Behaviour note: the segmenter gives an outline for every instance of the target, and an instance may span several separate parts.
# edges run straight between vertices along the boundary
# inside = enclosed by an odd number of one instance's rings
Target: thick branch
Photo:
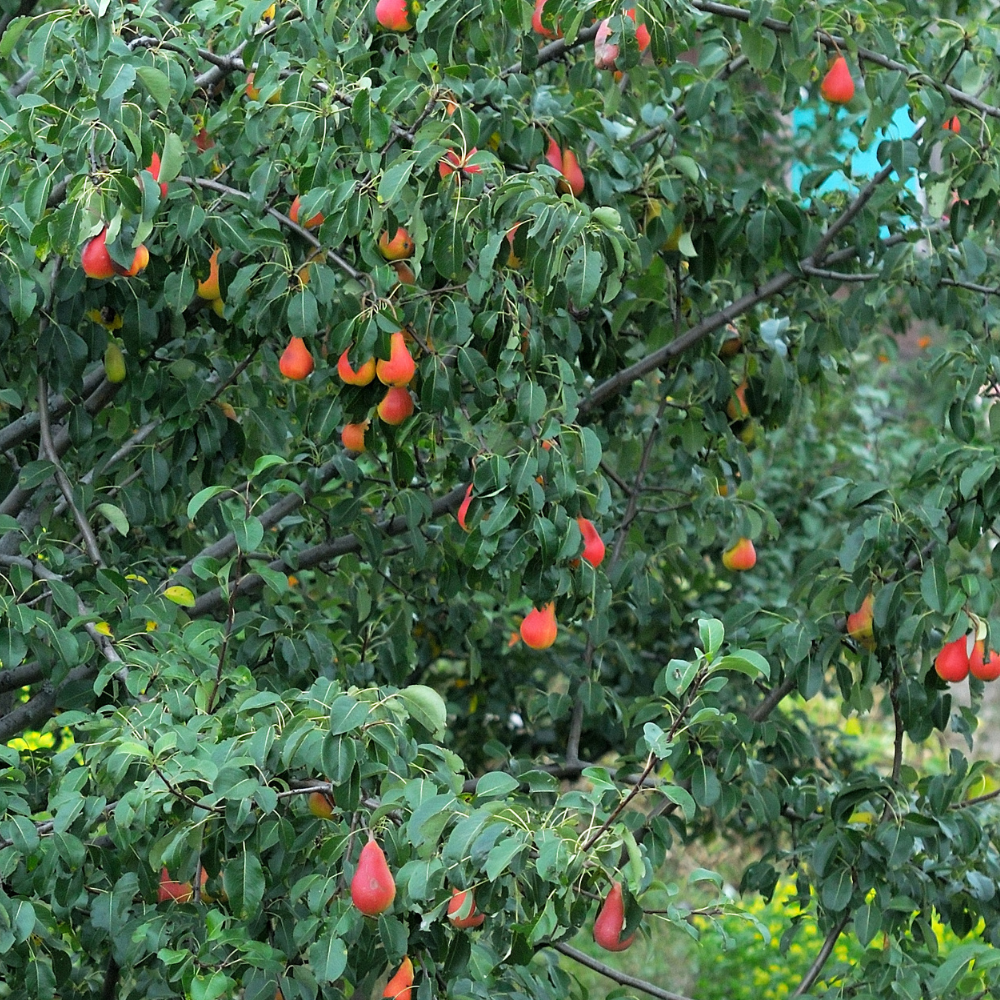
[[[796,997],[807,993],[820,974],[834,947],[850,918],[850,913],[846,912],[839,922],[833,927],[827,936],[816,958],[800,983],[790,996]]]
[[[563,943],[559,942],[551,945],[551,947],[582,965],[595,971],[609,979],[622,985],[631,987],[661,1000],[690,1000],[687,997],[661,988],[645,981],[614,969]]]
[[[356,535],[348,534],[301,551],[292,566],[281,559],[271,561],[268,566],[273,571],[287,574],[295,571],[314,568],[344,554],[361,551],[362,543]],[[216,614],[228,605],[229,594],[218,590],[199,597],[189,614],[195,617]],[[463,483],[433,503],[430,518],[434,519],[446,513],[457,511],[465,495],[467,485]],[[376,529],[388,538],[409,531],[407,519],[400,514],[375,525]],[[234,587],[233,596],[237,597],[251,595],[260,591],[264,585],[263,579],[257,574],[248,574]]]

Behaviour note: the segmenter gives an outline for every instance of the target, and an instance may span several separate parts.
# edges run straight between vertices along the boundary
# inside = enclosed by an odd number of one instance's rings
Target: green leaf
[[[704,653],[709,658],[713,658],[721,647],[725,634],[724,624],[716,619],[698,619],[698,626],[700,639]]]
[[[526,847],[525,834],[515,829],[489,852],[485,867],[486,876],[491,881],[495,881],[514,861],[517,857]]]
[[[505,772],[493,771],[481,776],[476,783],[476,799],[505,798],[519,788],[519,780]]]
[[[222,882],[229,900],[228,905],[238,917],[245,918],[259,911],[264,893],[265,881],[259,856],[244,849],[235,858],[227,859],[222,868]]]
[[[458,218],[452,216],[435,231],[433,242],[433,260],[435,268],[442,277],[451,280],[457,280],[464,270],[465,248],[461,224]]]
[[[824,880],[822,886],[821,897],[824,907],[836,912],[845,909],[853,893],[853,885],[851,873],[848,869],[840,868]]]
[[[101,503],[97,505],[96,510],[104,516],[120,535],[127,536],[130,527],[129,522],[124,512],[118,507],[109,503]]]
[[[333,703],[330,710],[330,732],[334,735],[339,735],[357,729],[368,720],[369,707],[349,695],[341,695]]]
[[[300,291],[289,299],[287,309],[288,328],[292,336],[303,338],[315,336],[319,328],[319,315],[316,297],[308,287]]]
[[[408,686],[397,692],[397,696],[403,700],[410,715],[439,739],[444,734],[447,722],[447,710],[443,699],[433,688],[418,684]]]
[[[32,19],[26,16],[14,17],[7,26],[0,40],[0,58],[5,59],[9,58],[21,35],[31,22]]]
[[[712,670],[733,670],[744,674],[753,679],[760,677],[770,679],[770,668],[768,662],[760,654],[750,650],[739,650],[721,658],[717,663],[713,665]]]
[[[577,308],[582,308],[590,304],[599,287],[605,262],[599,253],[582,243],[572,255],[564,277],[567,290]]]
[[[229,487],[219,486],[210,486],[201,490],[192,497],[187,506],[187,516],[188,520],[194,520],[197,514],[208,501],[218,495],[229,491]]]
[[[360,133],[363,147],[366,151],[371,152],[383,147],[388,140],[390,133],[390,119],[375,107],[370,96],[370,91],[360,88],[352,104],[352,118]]]
[[[867,903],[854,912],[854,930],[862,946],[867,946],[881,929],[882,923],[882,917],[881,910],[872,903]],[[936,995],[940,995],[936,990]]]
[[[166,112],[169,107],[172,93],[169,79],[162,71],[150,66],[140,66],[135,71],[138,78],[156,102],[162,112]]]

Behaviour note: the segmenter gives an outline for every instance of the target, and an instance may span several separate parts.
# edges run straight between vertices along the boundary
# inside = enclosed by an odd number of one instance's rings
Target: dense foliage
[[[953,749],[944,774],[923,770],[911,747],[949,729],[971,740],[984,682],[969,680],[973,707],[957,708],[932,662],[946,640],[999,632],[992,541],[1000,508],[996,331],[1000,15],[989,2],[667,2],[635,9],[549,0],[539,16],[525,0],[412,3],[410,31],[382,30],[368,2],[0,2],[0,705],[0,996],[77,997],[377,997],[408,955],[417,999],[573,996],[576,947],[614,881],[624,882],[626,931],[692,933],[735,907],[712,872],[695,873],[720,899],[699,909],[655,881],[662,866],[700,838],[745,837],[755,853],[739,888],[769,899],[782,877],[796,886],[788,904],[818,927],[798,994],[913,998],[1000,994],[997,828],[977,763]],[[859,371],[906,332],[933,337],[912,405],[894,411],[854,391]],[[818,694],[887,720],[891,762],[861,762],[800,709]],[[365,917],[352,902],[350,884],[369,835],[383,847],[397,892],[385,913]],[[345,384],[337,364],[395,360],[399,343],[417,362],[409,385]],[[546,650],[519,640],[521,619],[553,602],[559,635]],[[844,107],[820,99],[821,79],[842,52],[857,90]],[[484,923],[463,930],[446,918],[453,891],[471,889]],[[738,539],[753,539],[759,562],[741,573],[721,560]],[[844,934],[854,936],[846,967],[823,979],[823,961]],[[873,635],[844,630],[871,593]],[[363,451],[345,449],[340,431],[368,420]],[[607,544],[602,560],[583,553],[588,521]],[[877,155],[875,173],[855,175],[854,149]],[[388,391],[412,416],[376,413]],[[965,942],[941,958],[936,927]],[[630,986],[670,999],[669,981]]]

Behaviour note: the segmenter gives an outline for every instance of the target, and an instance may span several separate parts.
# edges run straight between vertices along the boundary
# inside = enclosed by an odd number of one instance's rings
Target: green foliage
[[[997,325],[996,10],[987,3],[944,4],[931,31],[919,5],[653,5],[636,12],[550,0],[543,21],[565,37],[539,47],[529,3],[429,0],[406,35],[380,30],[370,2],[87,4],[2,2],[0,18],[0,994],[17,998],[114,997],[375,998],[405,954],[415,962],[417,998],[564,997],[575,987],[552,949],[585,929],[613,879],[626,882],[626,923],[689,934],[690,905],[653,875],[693,841],[739,837],[749,854],[740,889],[768,900],[789,879],[823,935],[842,922],[862,946],[884,934],[888,948],[847,951],[862,997],[958,996],[1000,984],[988,947],[1000,943],[995,819],[987,802],[966,804],[984,769],[958,747],[935,769],[907,749],[951,729],[971,743],[983,683],[960,708],[931,666],[940,644],[975,629],[997,636],[994,527],[1000,508]],[[375,416],[385,385],[344,385],[336,359],[383,359],[401,329],[417,363],[413,416],[394,426]],[[862,758],[800,706],[821,693],[850,713],[884,719],[899,750],[889,762]],[[398,888],[392,908],[372,919],[352,907],[349,884],[368,833],[383,845]],[[934,336],[911,381],[879,379],[871,370],[916,323]],[[816,88],[831,47],[847,52],[860,90],[850,106],[831,113]],[[81,247],[103,231],[114,271],[149,249],[142,273],[97,280],[81,270]],[[523,615],[554,601],[560,634],[546,652],[516,641]],[[623,78],[593,66],[594,20],[609,17]],[[458,930],[444,916],[453,889],[473,889],[483,928]],[[308,379],[283,378],[277,362],[291,337],[303,338],[316,364]],[[739,536],[754,539],[761,559],[749,575],[726,572],[718,557]],[[873,649],[845,636],[844,617],[874,594]],[[552,145],[579,158],[587,184],[578,197],[546,154]],[[609,546],[600,566],[581,560],[580,516],[592,520]],[[881,170],[871,181],[842,175],[850,147],[875,150]],[[982,924],[984,937],[943,958],[932,919],[960,938]],[[414,252],[397,270],[378,246],[402,226]],[[341,448],[340,429],[368,421],[363,453]],[[920,128],[902,138],[889,125],[902,108]],[[330,818],[309,811],[313,793],[329,795]],[[453,517],[472,484],[464,531]],[[788,126],[800,107],[815,124]]]

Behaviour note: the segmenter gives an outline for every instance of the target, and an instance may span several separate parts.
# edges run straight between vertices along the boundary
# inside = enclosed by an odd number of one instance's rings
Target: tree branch
[[[802,996],[809,990],[820,974],[834,947],[837,940],[850,919],[849,910],[832,929],[828,934],[816,958],[800,983],[792,993],[792,997]]]
[[[618,971],[598,961],[570,946],[561,942],[557,942],[549,946],[577,962],[615,982],[641,991],[660,1000],[690,1000],[687,997],[661,988],[645,981]]]

